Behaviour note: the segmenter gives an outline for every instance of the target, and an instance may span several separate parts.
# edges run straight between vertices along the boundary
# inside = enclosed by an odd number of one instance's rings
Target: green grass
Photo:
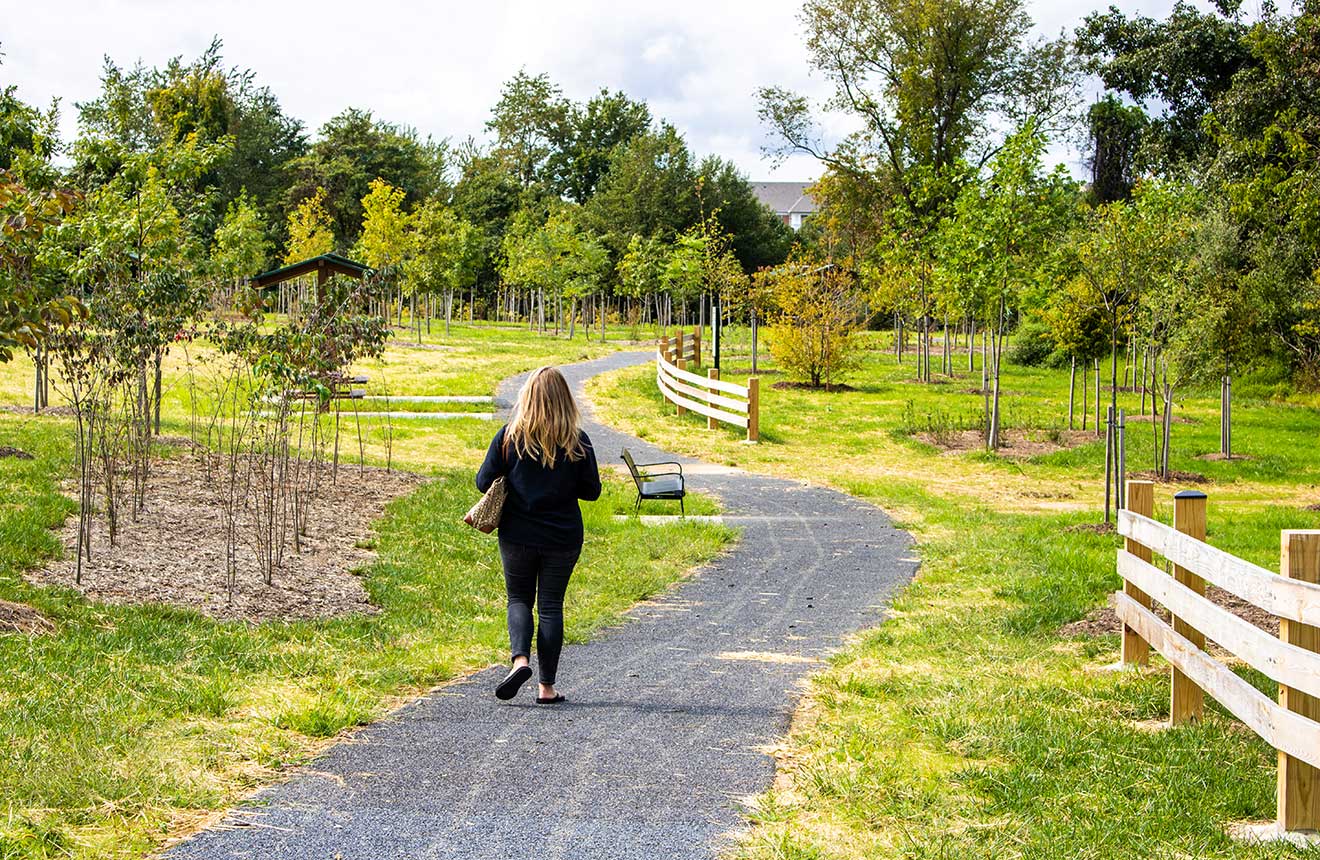
[[[377,719],[406,696],[506,657],[504,597],[495,540],[463,526],[460,516],[477,497],[471,477],[496,424],[468,419],[396,427],[396,456],[433,479],[414,492],[391,503],[376,529],[377,559],[359,572],[380,614],[310,622],[249,624],[215,621],[189,611],[158,606],[113,606],[90,603],[69,589],[30,587],[20,573],[60,552],[54,529],[75,507],[58,490],[72,472],[69,424],[62,419],[0,415],[0,443],[33,452],[35,460],[0,458],[0,599],[30,604],[56,624],[53,635],[0,634],[0,858],[137,858],[152,852],[161,842],[314,753],[341,731]],[[714,556],[734,535],[725,527],[688,521],[654,529],[614,516],[632,508],[632,486],[612,477],[600,502],[583,505],[588,540],[567,599],[568,639],[580,642],[617,618],[629,606],[668,587],[686,570]],[[484,365],[475,356],[489,333],[465,333],[475,351],[452,357],[445,383],[490,394],[496,376],[571,357],[578,347],[518,332],[501,334],[524,343],[524,355],[507,354]],[[167,432],[186,431],[185,413],[177,401],[166,409]],[[426,382],[426,368],[408,367],[418,388]],[[23,368],[0,368],[12,388]],[[714,503],[704,498],[696,506],[714,513]]]
[[[1224,835],[1227,823],[1273,818],[1275,755],[1269,747],[1212,703],[1204,723],[1171,730],[1151,730],[1168,712],[1168,677],[1162,661],[1144,673],[1096,671],[1117,660],[1118,636],[1065,638],[1059,628],[1102,604],[1120,582],[1114,571],[1115,536],[1066,529],[1100,519],[1103,450],[1098,443],[1021,460],[980,453],[948,455],[907,435],[913,416],[975,414],[981,399],[966,392],[980,377],[919,386],[887,351],[875,351],[850,383],[859,390],[840,394],[772,389],[773,373],[763,377],[763,445],[744,446],[734,430],[707,431],[697,420],[676,418],[657,398],[648,370],[627,370],[598,381],[592,389],[605,419],[675,450],[754,470],[819,480],[882,506],[915,534],[923,564],[917,579],[896,598],[889,621],[865,633],[816,677],[780,760],[784,778],[755,803],[751,833],[734,855],[744,860],[875,857],[982,858],[1269,857],[1302,855],[1292,848],[1243,846]],[[1277,566],[1280,528],[1320,528],[1320,513],[1307,510],[1320,472],[1320,414],[1313,407],[1243,396],[1236,406],[1235,443],[1251,459],[1222,463],[1197,458],[1218,448],[1217,392],[1180,395],[1176,413],[1195,423],[1174,425],[1173,467],[1207,477],[1210,542],[1267,567]],[[1066,420],[1067,372],[1005,367],[1007,426],[1041,431]],[[1150,432],[1147,425],[1129,437],[1130,466],[1140,469]],[[1157,487],[1157,516],[1168,522],[1176,484]],[[1253,671],[1242,674],[1272,696],[1274,687]]]

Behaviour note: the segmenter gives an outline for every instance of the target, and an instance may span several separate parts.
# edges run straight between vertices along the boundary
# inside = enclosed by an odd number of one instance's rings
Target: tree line
[[[1229,0],[1206,12],[1181,1],[1163,21],[1110,9],[1089,14],[1075,32],[1041,40],[1019,0],[808,0],[801,14],[812,69],[832,84],[834,93],[822,106],[776,86],[760,90],[760,116],[778,140],[771,154],[805,152],[819,158],[825,173],[814,190],[821,209],[801,238],[821,258],[853,274],[854,292],[840,300],[862,308],[853,325],[893,325],[899,357],[915,335],[914,375],[921,380],[953,372],[953,349],[966,352],[966,370],[982,372],[988,445],[999,442],[999,365],[1012,333],[1012,356],[1022,362],[1060,365],[1107,379],[1111,404],[1123,386],[1139,386],[1154,412],[1168,406],[1172,389],[1245,374],[1273,388],[1320,388],[1320,232],[1316,228],[1320,199],[1319,3],[1309,0],[1285,11],[1266,3],[1254,17]],[[1084,183],[1043,163],[1050,142],[1084,138],[1091,175]],[[815,114],[822,108],[851,114],[861,130],[839,142],[823,139]],[[1080,96],[1085,74],[1097,76],[1107,91],[1088,106]],[[1153,449],[1157,468],[1168,464],[1157,433]]]

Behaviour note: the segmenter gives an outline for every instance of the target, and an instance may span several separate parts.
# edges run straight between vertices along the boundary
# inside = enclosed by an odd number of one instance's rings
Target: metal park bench
[[[634,513],[639,512],[642,500],[678,500],[680,504],[680,513],[685,518],[685,483],[681,464],[676,462],[664,462],[644,464],[637,464],[628,449],[624,448],[622,452],[622,458],[626,464],[635,483],[638,492]],[[648,470],[655,466],[677,467],[677,472],[672,471],[654,472]]]

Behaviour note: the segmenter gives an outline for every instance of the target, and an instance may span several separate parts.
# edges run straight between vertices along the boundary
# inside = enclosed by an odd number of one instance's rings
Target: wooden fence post
[[[1320,769],[1280,751],[1278,755],[1277,794],[1277,823],[1284,831],[1320,829]],[[1320,530],[1284,530],[1281,534],[1281,572],[1284,577],[1320,584]],[[1313,651],[1320,651],[1320,628],[1284,618],[1280,620],[1279,637],[1282,641]],[[1320,720],[1320,699],[1280,684],[1279,689],[1280,705],[1311,720]]]
[[[1154,482],[1133,480],[1126,483],[1126,510],[1149,518],[1153,516],[1154,502]],[[1149,644],[1135,631],[1124,625],[1122,643],[1122,663],[1147,665],[1149,657]],[[1126,551],[1148,562],[1152,562],[1152,551],[1147,547],[1128,537],[1125,543]],[[1145,608],[1151,608],[1151,598],[1125,579],[1123,588],[1125,593]]]
[[[707,378],[713,380],[719,380],[719,371],[715,368],[709,368],[707,372]],[[717,428],[717,420],[713,417],[707,416],[708,429],[713,430]]]
[[[748,398],[748,415],[747,442],[759,442],[759,377],[750,377],[747,382]]]
[[[1171,668],[1171,698],[1170,721],[1173,726],[1200,719],[1203,711],[1204,695],[1202,690],[1189,678],[1176,668]],[[1203,542],[1206,535],[1207,496],[1200,491],[1188,490],[1177,493],[1174,498],[1174,529]],[[1172,571],[1176,580],[1199,594],[1204,595],[1205,589],[1204,579],[1194,573],[1175,564]],[[1175,631],[1189,640],[1197,647],[1203,649],[1205,644],[1204,635],[1185,622],[1175,616],[1172,620]]]
[[[693,358],[696,365],[702,364],[702,329],[699,327],[693,330],[692,339],[693,347]]]
[[[686,370],[687,366],[687,360],[682,357],[681,343],[682,334],[680,330],[679,339],[680,347],[679,356],[676,361],[676,365],[679,370]],[[677,416],[681,416],[685,415],[687,410],[682,406],[676,404]]]
[[[668,360],[669,343],[669,339],[667,335],[661,335],[659,339],[660,355],[666,360]]]
[[[675,343],[675,360],[684,360],[684,331],[680,328],[677,333]],[[685,365],[681,365],[684,369],[685,369]]]

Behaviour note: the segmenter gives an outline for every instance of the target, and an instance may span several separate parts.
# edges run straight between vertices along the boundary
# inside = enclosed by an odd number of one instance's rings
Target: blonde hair
[[[544,366],[532,372],[520,390],[509,422],[505,431],[504,445],[512,445],[519,457],[537,460],[547,468],[553,468],[561,452],[569,462],[579,461],[586,455],[580,434],[580,414],[566,380],[554,366]]]

